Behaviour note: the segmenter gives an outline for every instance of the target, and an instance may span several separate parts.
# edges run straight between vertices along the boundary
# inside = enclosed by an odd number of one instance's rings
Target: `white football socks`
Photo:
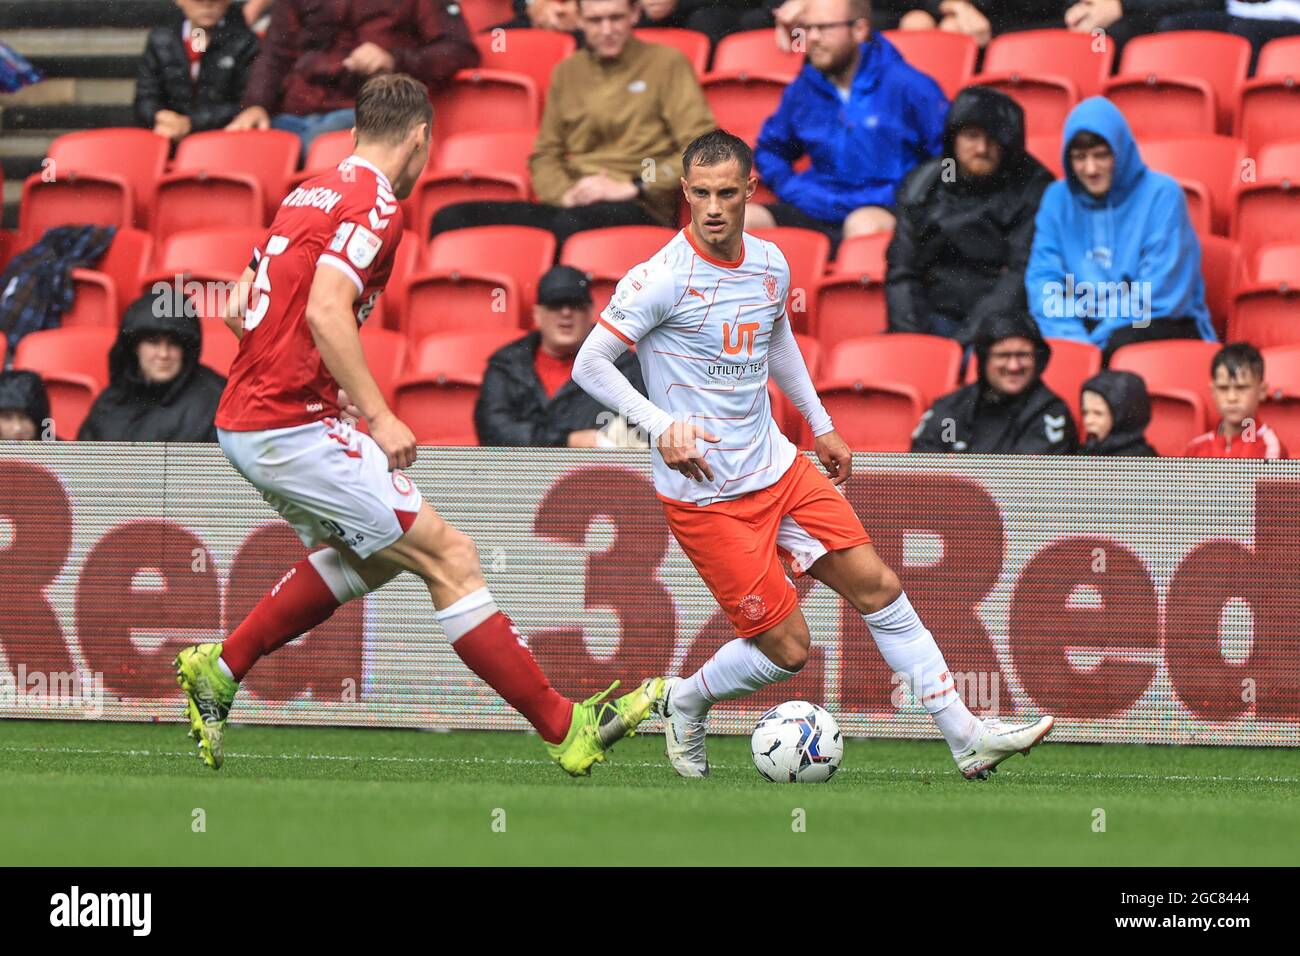
[[[440,623],[449,642],[454,644],[458,639],[497,613],[497,607],[488,588],[484,586],[462,597],[444,609],[435,612],[435,619]]]
[[[930,713],[954,753],[967,749],[982,728],[979,721],[970,711],[957,693],[955,681],[931,633],[920,620],[904,592],[892,603],[881,610],[863,616],[882,655],[890,668],[904,680],[925,709]]]
[[[675,686],[669,703],[673,709],[695,720],[702,719],[712,705],[719,701],[742,697],[769,685],[793,677],[794,673],[775,664],[759,649],[753,639],[736,638],[726,644],[694,674],[680,681]]]

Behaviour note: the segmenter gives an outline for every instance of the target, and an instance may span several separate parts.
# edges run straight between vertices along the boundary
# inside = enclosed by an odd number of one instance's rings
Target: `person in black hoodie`
[[[1025,150],[1024,111],[1013,99],[992,88],[974,86],[962,90],[952,103],[945,122],[943,155],[919,165],[909,173],[899,191],[895,232],[887,252],[886,296],[890,331],[943,335],[964,340],[968,332],[966,319],[989,297],[1013,297],[1022,286],[1033,238],[1035,217],[1041,196],[1053,179],[1051,173]]]
[[[96,399],[78,434],[78,440],[216,442],[214,418],[226,379],[199,363],[202,331],[192,302],[171,287],[165,292],[142,296],[129,306],[109,356],[110,384]]]
[[[54,437],[48,396],[43,381],[35,371],[12,370],[0,373],[0,440],[47,440]]]
[[[150,32],[138,72],[134,109],[138,123],[175,142],[192,132],[224,128],[239,112],[249,71],[259,51],[258,39],[248,26],[239,5],[232,9],[229,0],[176,0],[183,15],[170,25],[157,27]]]
[[[1074,422],[1067,404],[1043,383],[1041,376],[1050,359],[1051,350],[1026,310],[999,306],[988,310],[978,325],[973,344],[979,367],[979,380],[937,400],[922,417],[913,436],[912,452],[1062,454],[1075,452],[1078,443]]]
[[[1081,390],[1082,419],[1086,435],[1080,454],[1115,456],[1148,457],[1157,455],[1156,450],[1145,440],[1144,433],[1151,420],[1151,406],[1144,380],[1134,373],[1122,371],[1103,371],[1085,381]]]

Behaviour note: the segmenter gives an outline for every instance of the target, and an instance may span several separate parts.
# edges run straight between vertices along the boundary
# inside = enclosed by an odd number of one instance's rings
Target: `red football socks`
[[[261,600],[222,645],[221,656],[237,681],[242,681],[245,675],[257,660],[327,620],[341,604],[308,558],[304,558],[292,567]]]
[[[452,643],[453,648],[468,667],[529,721],[547,743],[559,743],[567,736],[571,724],[573,703],[553,689],[528,650],[519,641],[518,634],[509,618],[499,611]]]

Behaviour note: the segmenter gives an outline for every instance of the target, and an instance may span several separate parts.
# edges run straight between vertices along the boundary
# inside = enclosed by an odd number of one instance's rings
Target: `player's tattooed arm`
[[[249,304],[250,292],[256,274],[252,268],[247,267],[237,282],[233,293],[227,301],[225,311],[222,317],[225,323],[235,335],[237,339],[242,339],[243,333],[243,320]]]

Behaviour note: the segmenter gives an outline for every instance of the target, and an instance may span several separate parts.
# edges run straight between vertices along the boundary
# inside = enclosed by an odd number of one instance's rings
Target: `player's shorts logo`
[[[763,286],[765,294],[769,300],[774,301],[777,299],[777,283],[775,277],[770,274],[765,274],[763,281]]]
[[[404,474],[399,471],[392,472],[392,479],[395,489],[404,496],[412,494],[413,487],[411,482]]]
[[[752,621],[758,621],[764,616],[767,610],[764,599],[760,595],[751,593],[742,598],[739,604],[739,609],[742,615]]]

